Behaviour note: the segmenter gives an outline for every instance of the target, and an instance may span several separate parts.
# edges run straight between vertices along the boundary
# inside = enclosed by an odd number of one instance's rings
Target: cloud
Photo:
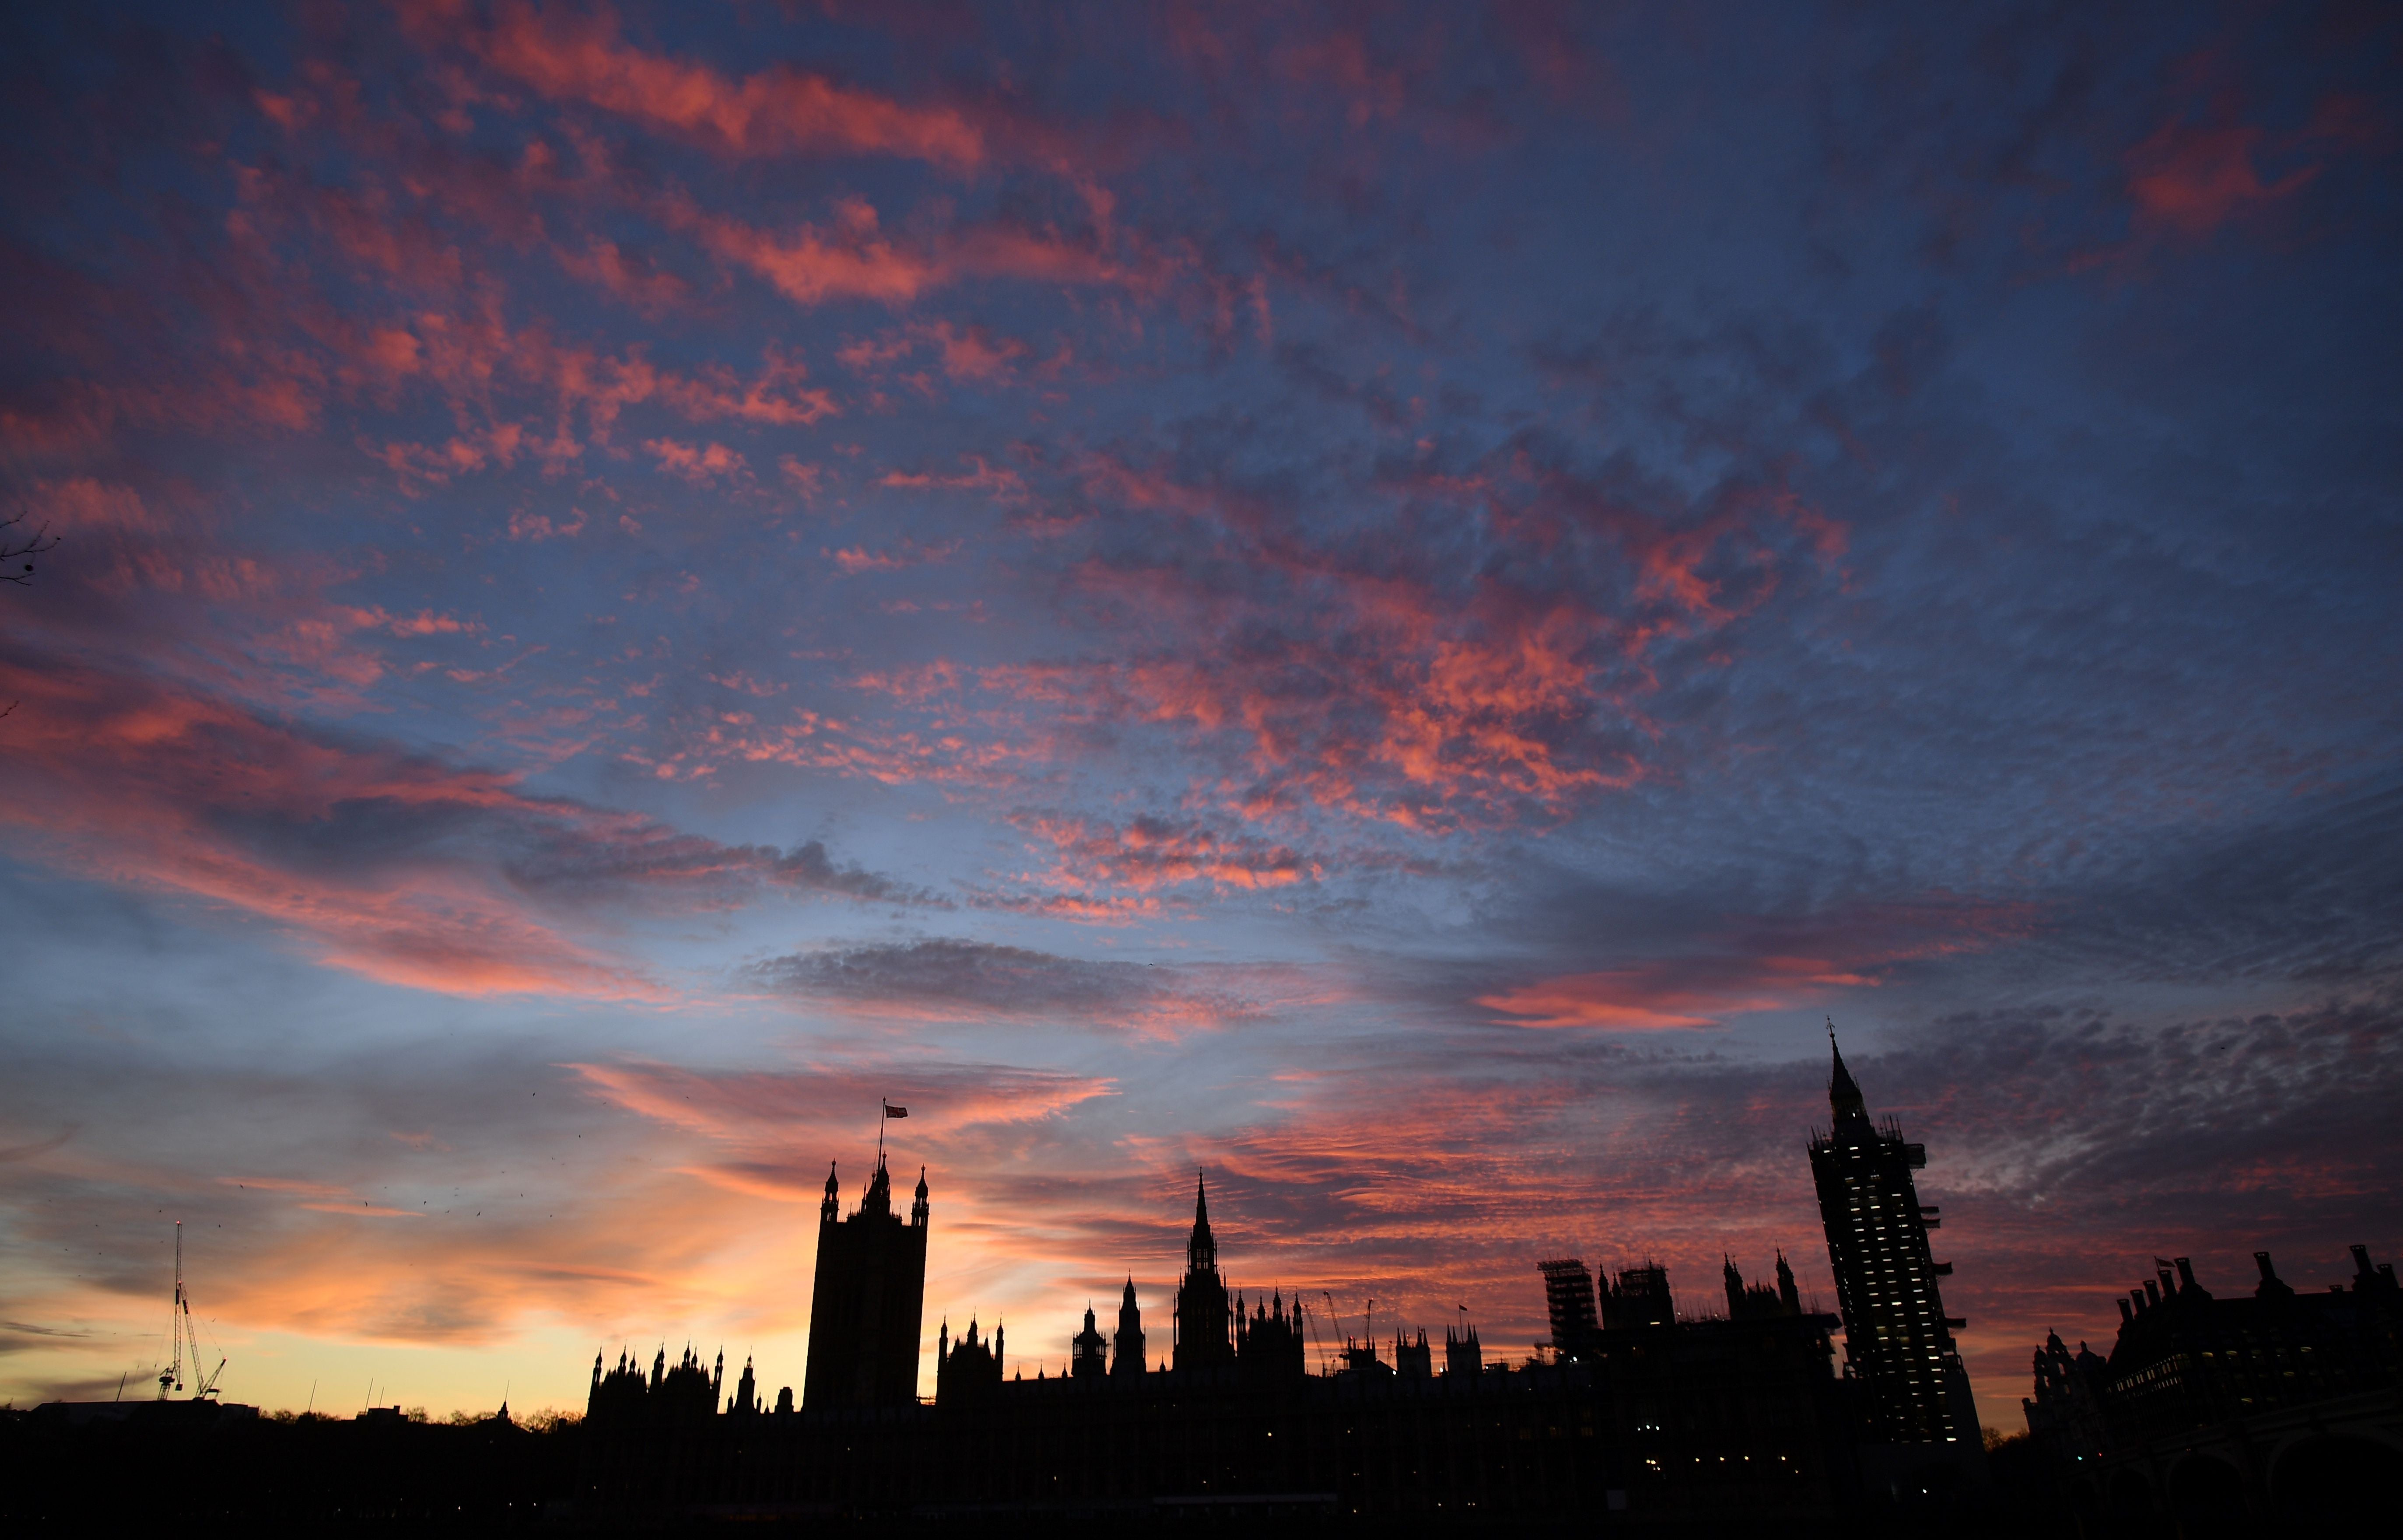
[[[2299,166],[2270,184],[2262,181],[2255,159],[2263,135],[2258,128],[2236,123],[2206,125],[2173,118],[2126,153],[2128,190],[2141,222],[2168,227],[2188,237],[2201,236],[2245,212],[2288,196],[2313,180],[2321,168],[2311,164]]]
[[[1575,921],[1577,900],[1554,894],[1563,952],[1633,952],[1641,958],[1614,966],[1559,975],[1479,994],[1473,1003],[1524,1026],[1634,1032],[1716,1026],[1733,1016],[1820,1005],[1849,991],[1878,988],[1910,962],[1985,952],[2062,925],[2037,903],[1968,900],[1938,892],[1886,903],[1852,903],[1798,913],[1703,918],[1691,912],[1670,923],[1681,945],[1703,947],[1674,955],[1657,954],[1665,938],[1646,936],[1618,922],[1614,938],[1596,944]],[[1614,907],[1609,895],[1588,895],[1602,913]],[[1543,930],[1521,927],[1516,931],[1523,943],[1544,936]],[[1711,895],[1697,894],[1688,903],[1708,902]]]
[[[1258,491],[1098,454],[1069,471],[1069,494],[1096,512],[1092,549],[1063,555],[1080,625],[1103,645],[1093,657],[952,671],[960,693],[915,701],[956,726],[965,709],[994,728],[1043,721],[1061,750],[1108,739],[1158,744],[1217,772],[1209,800],[1248,821],[1305,808],[1425,833],[1558,819],[1649,775],[1663,727],[1645,711],[1677,672],[1725,665],[1733,631],[1787,588],[1824,578],[1842,556],[1842,530],[1786,492],[1735,483],[1654,512],[1663,491],[1577,471],[1559,446],[1528,440],[1490,457],[1489,474],[1470,483],[1407,477],[1387,490],[1412,521],[1423,506],[1466,512],[1489,555],[1465,576],[1444,548],[1308,529],[1283,491]],[[888,487],[962,483],[893,472]]]
[[[507,774],[454,766],[383,744],[288,727],[229,702],[161,682],[21,657],[0,659],[0,690],[21,701],[0,774],[8,818],[31,836],[25,849],[66,869],[139,888],[179,894],[263,919],[299,939],[326,962],[382,981],[466,996],[505,992],[647,999],[662,993],[639,967],[572,934],[605,907],[684,910],[724,907],[776,888],[876,901],[921,902],[926,896],[833,858],[814,840],[790,850],[719,844],[632,815],[522,793]]]
[[[1701,981],[1690,978],[1690,969],[1670,964],[1570,975],[1478,997],[1476,1004],[1534,1027],[1580,1027],[1635,1032],[1713,1026],[1726,1016],[1789,1006],[1811,986],[1857,985],[1868,981],[1860,976],[1813,971],[1817,965],[1801,960],[1771,960],[1764,976],[1743,981],[1715,978]]]
[[[663,215],[673,228],[688,231],[715,257],[752,272],[792,303],[806,308],[843,300],[870,300],[899,307],[937,290],[974,278],[1006,278],[1049,284],[1118,287],[1138,293],[1157,292],[1174,274],[1167,260],[1139,249],[1115,254],[1097,234],[1000,220],[962,223],[928,236],[897,239],[885,234],[877,210],[863,199],[850,198],[840,201],[829,225],[801,224],[784,234],[682,202],[666,204]]]
[[[960,548],[957,541],[924,548],[905,537],[895,549],[872,550],[857,547],[820,552],[831,560],[839,570],[847,576],[867,572],[888,572],[947,560]]]
[[[1200,881],[1243,890],[1271,890],[1319,880],[1325,867],[1285,845],[1195,823],[1143,815],[1123,824],[1023,813],[1014,820],[1053,852],[1055,867],[1037,880],[1066,887],[1118,886],[1142,892]]]
[[[962,171],[974,170],[989,154],[983,133],[957,110],[942,105],[917,107],[785,65],[733,80],[704,65],[644,51],[620,38],[614,15],[605,10],[584,17],[515,3],[503,7],[491,28],[466,33],[465,43],[488,66],[547,96],[581,103],[738,156],[832,153],[899,156]]]
[[[77,1130],[71,1127],[65,1131],[49,1138],[0,1148],[0,1164],[31,1159],[64,1146],[75,1135]]]
[[[933,938],[910,942],[841,948],[774,958],[749,970],[762,985],[781,992],[840,1004],[866,1013],[927,1020],[976,1020],[994,1016],[1155,1032],[1220,1024],[1253,1014],[1255,1008],[1236,995],[1194,982],[1192,970],[1131,963],[1075,959],[993,943],[954,938]]]
[[[661,472],[678,477],[695,485],[710,485],[721,479],[740,480],[748,479],[745,457],[717,442],[701,446],[663,438],[647,440],[643,447],[655,457]]]
[[[914,1058],[893,1062],[827,1061],[798,1071],[703,1071],[654,1062],[570,1063],[593,1097],[659,1124],[712,1140],[712,1169],[740,1175],[731,1191],[762,1185],[773,1171],[784,1178],[771,1184],[780,1200],[789,1190],[817,1191],[824,1182],[824,1150],[856,1147],[858,1111],[885,1100],[909,1108],[908,1136],[931,1150],[957,1149],[1006,1131],[1051,1122],[1117,1090],[1110,1080],[1019,1066]],[[769,1152],[781,1152],[781,1159],[763,1164]]]

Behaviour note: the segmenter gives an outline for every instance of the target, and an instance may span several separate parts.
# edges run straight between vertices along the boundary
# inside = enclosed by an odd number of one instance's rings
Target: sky
[[[2257,1248],[2309,1289],[2403,1247],[2403,22],[2385,6],[468,6],[17,7],[0,34],[0,501],[58,541],[0,602],[0,1401],[143,1394],[163,1353],[178,1220],[196,1323],[227,1399],[279,1408],[580,1407],[593,1353],[697,1350],[801,1383],[817,1199],[830,1163],[855,1201],[888,1098],[894,1167],[933,1188],[925,1331],[1006,1323],[1012,1371],[1058,1373],[1084,1310],[1133,1279],[1159,1349],[1200,1170],[1231,1283],[1310,1300],[1335,1334],[1477,1322],[1490,1357],[1521,1360],[1545,1333],[1538,1259],[1660,1260],[1689,1312],[1784,1256],[1833,1309],[1804,1145],[1824,1122],[1829,1018],[1873,1110],[1928,1148],[1921,1186],[1984,1421],[2010,1432],[2043,1334],[2108,1344],[2114,1295],[2181,1255],[2215,1290],[2247,1287]]]

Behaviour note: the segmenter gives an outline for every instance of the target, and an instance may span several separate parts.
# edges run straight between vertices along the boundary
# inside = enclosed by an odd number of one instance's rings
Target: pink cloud
[[[1899,965],[1913,960],[1982,950],[2032,933],[2041,919],[2034,905],[1963,899],[1937,891],[1913,903],[1840,910],[1798,922],[1748,920],[1727,928],[1715,950],[1550,978],[1479,996],[1474,1003],[1524,1026],[1640,1032],[1710,1027],[1736,1015],[1817,1004],[1845,990],[1879,987]]]
[[[511,539],[539,541],[554,538],[571,538],[582,534],[589,519],[582,508],[574,508],[570,519],[556,521],[547,515],[513,511],[507,528]]]
[[[680,134],[736,156],[809,153],[882,154],[924,160],[963,171],[976,168],[989,153],[980,132],[957,111],[945,106],[915,107],[785,66],[732,80],[708,67],[643,51],[620,39],[613,14],[604,9],[586,16],[510,4],[489,30],[465,35],[469,47],[491,67],[553,99],[574,101]]]
[[[0,819],[18,825],[27,855],[100,880],[176,895],[269,923],[327,964],[386,983],[459,995],[519,993],[620,999],[663,999],[665,992],[617,947],[596,947],[572,934],[600,903],[660,903],[673,909],[718,909],[765,886],[907,900],[910,895],[868,873],[835,866],[816,844],[788,852],[715,844],[628,815],[522,794],[508,774],[454,767],[384,747],[311,736],[193,689],[73,665],[0,660],[0,697],[19,700],[0,775]],[[410,855],[391,860],[396,834]]]
[[[872,551],[857,547],[820,552],[829,559],[846,575],[875,571],[893,571],[946,561],[959,549],[961,542],[955,540],[924,547],[906,538],[896,548]]]
[[[1191,824],[1142,816],[1120,825],[1102,821],[1035,816],[1021,819],[1021,825],[1052,849],[1056,866],[1036,880],[1062,887],[1116,886],[1144,892],[1197,881],[1249,891],[1270,890],[1318,880],[1324,875],[1320,863],[1301,856],[1286,846]]]
[[[877,482],[882,486],[900,490],[982,491],[990,493],[997,499],[1012,500],[1023,497],[1027,493],[1022,475],[1009,467],[992,465],[982,456],[970,455],[962,457],[970,468],[957,473],[888,471]]]
[[[2125,155],[2129,190],[2141,221],[2170,228],[2188,237],[2198,237],[2257,207],[2283,199],[2311,181],[2321,170],[2317,164],[2301,165],[2273,182],[2263,182],[2255,157],[2262,138],[2261,130],[2246,124],[2201,125],[2173,118]]]
[[[656,458],[660,470],[700,486],[721,480],[743,478],[748,466],[743,455],[716,442],[699,447],[669,438],[647,439],[643,447]]]

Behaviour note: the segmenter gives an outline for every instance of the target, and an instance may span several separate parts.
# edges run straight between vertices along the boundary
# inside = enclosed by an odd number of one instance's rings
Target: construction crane
[[[1327,1349],[1315,1317],[1308,1319],[1308,1329],[1311,1340],[1317,1348],[1321,1361],[1322,1376],[1332,1374],[1332,1367]],[[1298,1292],[1295,1305],[1296,1314],[1302,1314],[1300,1296]],[[1331,1313],[1331,1297],[1328,1297]]]
[[[181,1221],[175,1224],[175,1253],[174,1289],[170,1322],[171,1363],[159,1374],[160,1400],[168,1400],[171,1391],[184,1390],[186,1345],[190,1347],[192,1375],[197,1381],[192,1398],[198,1401],[218,1394],[216,1382],[228,1360],[222,1356],[218,1365],[202,1379],[200,1374],[201,1356],[191,1317],[181,1261]]]
[[[1322,1289],[1322,1297],[1326,1299],[1330,1316],[1338,1335],[1342,1337],[1344,1344],[1341,1355],[1344,1367],[1356,1369],[1368,1367],[1378,1363],[1373,1338],[1373,1298],[1368,1299],[1364,1323],[1364,1333],[1371,1334],[1357,1341],[1344,1329],[1340,1315],[1329,1293]]]

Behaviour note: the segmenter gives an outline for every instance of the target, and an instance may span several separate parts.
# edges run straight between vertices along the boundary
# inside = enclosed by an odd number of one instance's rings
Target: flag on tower
[[[884,1116],[889,1118],[906,1118],[909,1115],[907,1107],[886,1103],[884,1107]]]

